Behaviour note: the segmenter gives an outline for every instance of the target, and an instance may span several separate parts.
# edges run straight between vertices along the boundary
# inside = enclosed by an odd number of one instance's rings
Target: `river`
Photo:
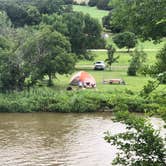
[[[103,138],[104,136],[104,132],[109,130],[113,134],[125,131],[125,126],[120,123],[115,123],[110,119],[112,118],[111,113],[106,112],[104,113],[88,113],[78,114],[40,113],[30,113],[26,114],[14,113],[0,113],[0,165],[5,166],[45,166],[49,165],[54,166],[110,166],[113,159],[117,151],[116,148],[105,142]],[[152,120],[156,128],[163,126],[161,119],[153,118]],[[161,132],[165,135],[165,130]]]

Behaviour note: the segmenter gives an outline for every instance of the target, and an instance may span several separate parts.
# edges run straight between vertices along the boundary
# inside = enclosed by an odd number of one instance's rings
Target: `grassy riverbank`
[[[138,93],[134,93],[127,89],[123,91],[119,90],[107,91],[107,92],[91,90],[86,90],[64,91],[60,91],[58,92],[50,88],[37,88],[33,89],[29,92],[25,91],[19,93],[7,94],[0,94],[0,108],[1,112],[92,112],[104,110],[112,110],[123,109],[125,108],[133,112],[151,112],[160,109],[166,108],[166,102],[165,104],[166,96],[160,91],[155,92],[149,97],[151,98],[146,99],[142,97]]]
[[[147,84],[148,80],[152,80],[152,78],[143,76],[139,74],[136,76],[127,76],[127,70],[131,56],[128,52],[117,51],[116,54],[120,56],[118,63],[113,63],[112,70],[108,69],[101,71],[97,71],[93,70],[93,62],[100,60],[105,60],[107,56],[106,51],[93,51],[94,56],[94,60],[90,61],[82,60],[77,63],[75,72],[82,70],[88,71],[95,79],[97,83],[97,90],[79,90],[75,88],[76,90],[70,92],[66,91],[66,87],[68,86],[70,81],[71,75],[66,76],[64,75],[57,75],[58,79],[54,79],[54,86],[51,88],[47,88],[46,85],[47,77],[46,80],[40,83],[41,88],[37,86],[33,88],[31,88],[30,92],[26,91],[20,92],[15,92],[11,94],[0,94],[0,111],[3,112],[68,112],[95,112],[95,111],[108,109],[111,110],[115,110],[119,107],[124,108],[125,106],[128,110],[136,112],[151,112],[159,110],[163,112],[165,111],[166,105],[165,106],[166,96],[165,85],[160,85],[152,95],[148,99],[142,98],[139,94],[143,87]],[[102,83],[103,79],[109,79],[112,78],[120,78],[125,79],[126,85],[122,85],[116,84],[115,85],[105,84]],[[146,51],[147,55],[147,64],[155,64],[155,56],[157,53],[157,49],[154,51]]]

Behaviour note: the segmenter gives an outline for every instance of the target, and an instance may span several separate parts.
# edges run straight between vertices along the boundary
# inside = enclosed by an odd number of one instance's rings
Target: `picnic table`
[[[104,78],[103,83],[114,84],[121,84],[125,85],[126,84],[124,80],[119,78],[114,78],[116,79],[112,78],[114,79],[105,79]]]

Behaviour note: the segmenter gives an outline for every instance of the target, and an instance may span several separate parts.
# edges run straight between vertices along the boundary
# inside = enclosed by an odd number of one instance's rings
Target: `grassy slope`
[[[83,6],[77,5],[73,5],[73,10],[76,11],[83,12],[85,14],[90,14],[91,16],[92,17],[98,19],[100,22],[101,24],[102,18],[102,17],[106,16],[108,13],[108,11],[103,10],[99,10],[95,7]]]

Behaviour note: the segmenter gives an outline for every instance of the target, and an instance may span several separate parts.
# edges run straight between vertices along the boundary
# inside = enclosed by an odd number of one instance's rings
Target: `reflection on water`
[[[106,166],[110,164],[116,153],[116,149],[109,144],[104,141],[103,136],[105,135],[102,133],[108,130],[114,134],[125,130],[125,126],[119,123],[113,123],[110,113],[77,114],[68,114],[46,113],[35,113],[31,114],[0,114],[0,165],[39,165],[72,166]]]

